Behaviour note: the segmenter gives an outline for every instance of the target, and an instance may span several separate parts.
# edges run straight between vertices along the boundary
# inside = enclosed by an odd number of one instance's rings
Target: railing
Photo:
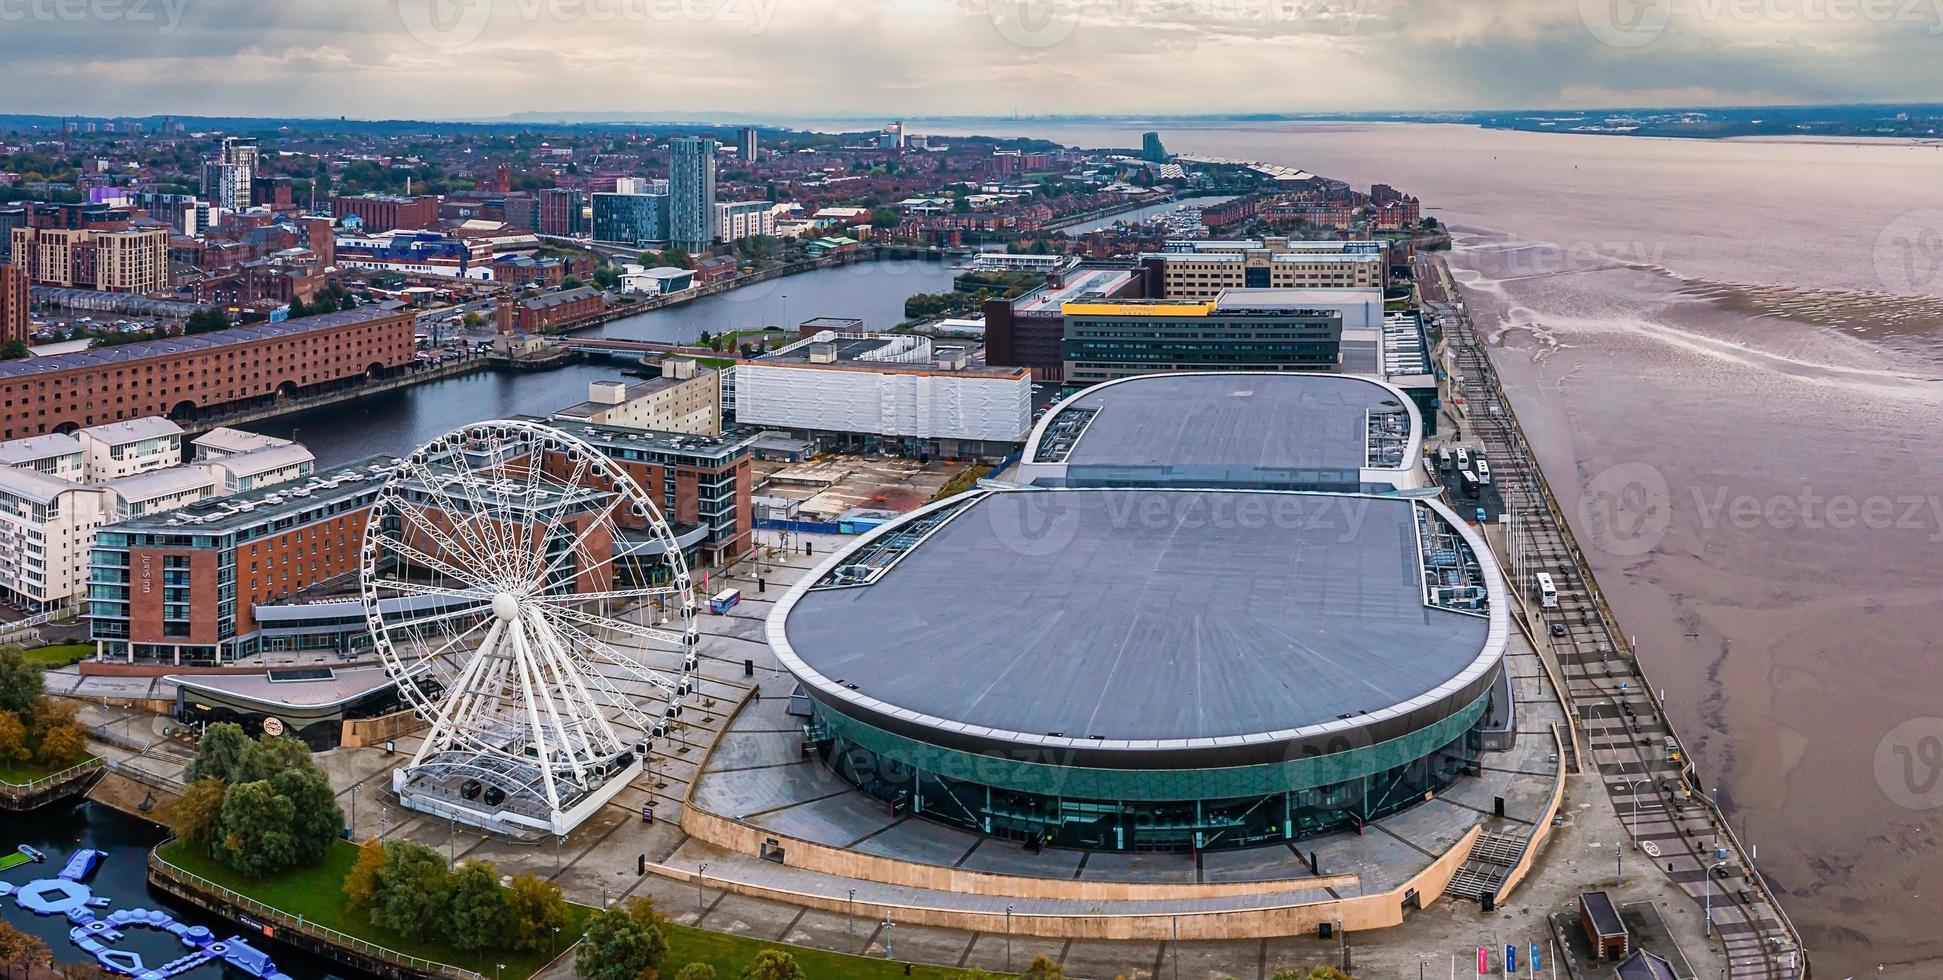
[[[0,791],[10,796],[26,796],[73,779],[89,770],[102,768],[105,764],[101,758],[92,758],[60,771],[25,783],[0,782]]]
[[[194,888],[281,925],[338,947],[416,971],[446,977],[484,980],[482,974],[456,966],[396,951],[306,920],[300,915],[292,915],[181,868],[161,856],[161,850],[176,840],[172,836],[149,853],[150,868],[177,882]]]

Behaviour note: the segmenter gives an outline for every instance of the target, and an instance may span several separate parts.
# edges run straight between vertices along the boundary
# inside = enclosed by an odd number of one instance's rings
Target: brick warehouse
[[[294,320],[0,364],[0,439],[14,439],[143,416],[167,416],[180,420],[338,389],[409,366],[414,356],[414,320],[411,313],[361,309]]]

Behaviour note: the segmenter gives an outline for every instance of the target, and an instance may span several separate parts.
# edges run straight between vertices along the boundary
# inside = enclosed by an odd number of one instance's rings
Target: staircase
[[[1516,864],[1523,852],[1526,842],[1523,838],[1485,831],[1475,840],[1464,864],[1456,873],[1445,890],[1447,895],[1476,900],[1487,894],[1496,894],[1512,866]]]

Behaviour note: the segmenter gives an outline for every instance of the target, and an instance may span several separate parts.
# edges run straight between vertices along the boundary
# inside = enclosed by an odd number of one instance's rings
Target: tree
[[[0,711],[0,763],[19,763],[27,761],[33,754],[28,741],[27,731],[19,716],[12,711]]]
[[[355,912],[368,912],[379,895],[382,883],[382,875],[387,863],[387,855],[383,842],[374,837],[365,841],[360,845],[358,854],[342,885],[350,909]]]
[[[455,948],[472,951],[502,944],[510,912],[506,898],[498,883],[493,864],[470,860],[453,878],[446,912],[445,937]]]
[[[516,877],[510,883],[506,898],[509,915],[509,932],[512,948],[531,953],[548,947],[555,929],[566,929],[571,919],[569,909],[559,888],[529,874]]]
[[[269,781],[253,781],[232,785],[225,794],[222,811],[220,836],[215,846],[218,859],[237,871],[252,877],[268,874],[293,866],[298,856],[298,845],[292,827],[295,815],[291,799],[279,794]]]
[[[30,715],[30,737],[34,742],[34,760],[44,767],[57,767],[75,763],[86,753],[88,730],[76,718],[78,708],[74,704],[64,701],[56,701],[43,697],[35,705]]]
[[[666,940],[660,928],[644,923],[625,907],[615,907],[598,912],[590,919],[576,961],[576,975],[583,980],[637,980],[645,972],[658,966],[666,951]]]
[[[0,920],[0,965],[5,965],[10,976],[16,967],[30,977],[36,969],[47,969],[52,963],[51,952],[43,941],[14,927],[9,923]]]
[[[164,820],[177,837],[205,849],[216,839],[219,831],[226,788],[218,779],[199,779],[188,784],[180,797],[166,808],[163,814]]]
[[[27,660],[18,647],[0,648],[0,710],[9,711],[24,717],[43,694],[44,686],[41,667]]]
[[[229,325],[227,317],[223,312],[211,307],[200,307],[191,313],[185,322],[183,331],[185,335],[191,335],[226,329]]]
[[[309,748],[300,740],[288,735],[274,736],[264,735],[255,740],[245,752],[240,774],[233,778],[232,782],[253,781],[271,778],[276,774],[295,769],[314,769]]]
[[[479,313],[475,311],[468,311],[463,315],[462,320],[463,325],[469,329],[476,329],[485,325],[485,318]]]
[[[340,834],[344,824],[344,816],[327,778],[312,765],[279,770],[268,780],[276,792],[290,801],[293,813],[291,829],[296,848],[295,863],[303,865],[314,864],[322,860]]]
[[[585,285],[585,282],[577,276],[571,275],[564,277],[560,285],[560,290],[568,290],[580,288]]]
[[[0,360],[13,360],[24,359],[30,355],[29,347],[20,338],[9,338],[4,344],[0,344]]]
[[[789,952],[772,948],[760,951],[752,962],[740,973],[740,980],[807,980],[806,975]]]
[[[685,966],[675,975],[675,980],[717,980],[717,974],[713,967],[706,963],[695,962]]]
[[[184,778],[189,780],[216,779],[228,785],[243,781],[253,754],[254,744],[236,723],[220,722],[208,726],[198,742],[196,752],[185,772]]]
[[[619,284],[620,274],[613,266],[603,266],[594,270],[593,279],[594,285],[603,290],[612,290]]]
[[[372,922],[416,941],[435,938],[439,932],[451,885],[452,876],[441,856],[430,848],[409,841],[389,841],[384,844],[387,861],[381,874],[377,899],[368,913]]]
[[[1042,954],[1034,958],[1021,976],[1020,980],[1063,980],[1063,969]]]

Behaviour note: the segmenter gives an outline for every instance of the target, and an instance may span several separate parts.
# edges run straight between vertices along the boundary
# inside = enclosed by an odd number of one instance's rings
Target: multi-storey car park
[[[1283,842],[1361,826],[1439,793],[1469,770],[1511,713],[1501,671],[1508,639],[1503,582],[1483,540],[1442,503],[1415,494],[1421,427],[1402,393],[1364,378],[1271,374],[1162,375],[1098,387],[1047,414],[1029,443],[1019,477],[1042,486],[995,485],[932,505],[862,537],[794,587],[769,616],[768,640],[808,703],[810,741],[834,772],[894,808],[996,837],[1091,849],[1192,852]]]

